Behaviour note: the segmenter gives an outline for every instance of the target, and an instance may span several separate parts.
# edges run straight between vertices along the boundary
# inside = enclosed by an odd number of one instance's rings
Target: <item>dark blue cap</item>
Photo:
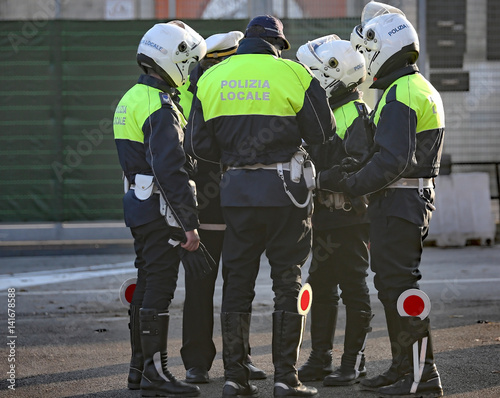
[[[283,25],[281,21],[277,18],[273,16],[267,15],[261,15],[263,16],[258,16],[252,19],[247,26],[245,34],[245,37],[270,37],[279,38],[283,39],[285,45],[284,49],[287,50],[290,48],[290,44],[286,38],[283,32]],[[257,35],[247,30],[252,26],[262,26],[265,30],[265,35]]]

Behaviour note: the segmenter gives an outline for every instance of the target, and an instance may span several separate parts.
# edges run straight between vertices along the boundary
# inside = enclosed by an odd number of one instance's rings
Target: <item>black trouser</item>
[[[168,309],[173,298],[177,280],[180,260],[176,249],[167,243],[170,238],[169,228],[163,218],[160,218],[147,224],[131,228],[131,231],[134,238],[134,246],[136,254],[135,266],[138,268],[138,275],[136,287],[131,304],[150,309],[156,309],[162,311]]]
[[[313,305],[320,304],[338,305],[339,299],[338,287],[340,286],[342,300],[345,306],[353,310],[371,312],[369,292],[366,282],[367,270],[369,265],[367,244],[369,232],[369,224],[358,224],[350,226],[325,230],[313,230],[313,255],[307,281],[311,284],[314,296]]]
[[[186,274],[185,279],[185,297],[183,313],[183,344],[181,350],[181,355],[185,368],[200,367],[210,370],[213,361],[216,354],[216,349],[212,339],[214,322],[213,313],[213,300],[215,285],[218,273],[218,267],[221,255],[222,247],[224,236],[224,231],[215,231],[199,229],[200,238],[210,254],[214,259],[217,265],[210,274],[201,279],[194,279]]]
[[[311,243],[311,231],[310,220],[307,216],[307,209],[300,209],[291,205],[282,207],[223,207],[223,213],[227,225],[222,256],[223,264],[222,274],[224,279],[222,313],[251,313],[252,302],[255,295],[255,283],[259,269],[261,255],[265,251],[271,267],[271,276],[275,295],[274,302],[275,311],[284,311],[297,313],[297,298],[301,285],[301,268],[310,253]]]
[[[411,288],[419,288],[418,281],[422,278],[419,268],[422,251],[422,243],[427,234],[428,227],[420,226],[398,217],[386,216],[388,217],[371,217],[370,222],[370,243],[371,269],[375,274],[374,281],[378,294],[379,299],[386,308],[396,309],[397,300],[401,293]]]

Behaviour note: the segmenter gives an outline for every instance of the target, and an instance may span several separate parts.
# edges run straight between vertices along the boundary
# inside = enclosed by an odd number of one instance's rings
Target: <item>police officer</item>
[[[198,82],[186,134],[187,150],[198,158],[222,164],[224,168],[221,184],[221,205],[227,226],[222,253],[224,286],[221,319],[225,376],[223,397],[257,396],[257,388],[249,383],[249,372],[244,363],[248,351],[249,329],[255,282],[259,268],[261,254],[265,251],[270,263],[275,297],[274,301],[272,349],[275,373],[274,397],[315,396],[317,389],[302,385],[297,376],[296,364],[305,318],[297,311],[297,298],[301,285],[301,267],[307,259],[311,245],[310,225],[308,205],[311,197],[304,178],[311,168],[301,168],[305,155],[300,151],[302,139],[310,143],[322,143],[334,134],[334,118],[328,106],[325,94],[318,81],[300,63],[280,58],[281,52],[291,47],[284,35],[281,21],[273,16],[258,16],[250,21],[236,54],[206,71]]]
[[[137,52],[137,62],[144,71],[137,83],[122,98],[116,108],[114,119],[114,135],[120,163],[124,173],[126,192],[123,199],[125,221],[133,236],[136,255],[135,265],[138,271],[137,283],[131,304],[131,332],[132,354],[129,389],[141,389],[142,396],[196,396],[200,394],[199,388],[177,380],[167,369],[167,341],[169,317],[168,309],[174,294],[180,261],[178,251],[169,241],[173,237],[172,232],[160,210],[160,195],[164,200],[184,237],[183,249],[194,252],[198,248],[200,240],[197,230],[199,224],[196,211],[196,204],[185,167],[186,160],[181,141],[185,120],[173,99],[176,87],[184,83],[190,65],[205,56],[206,46],[202,37],[182,21],[155,24],[141,39]]]
[[[218,271],[217,265],[204,279],[194,278],[189,274],[185,274],[185,295],[183,315],[183,334],[181,354],[186,371],[186,381],[193,383],[206,383],[210,380],[208,373],[215,357],[216,349],[213,340],[213,297]],[[192,177],[196,184],[200,226],[198,230],[202,241],[207,249],[218,265],[220,260],[224,236],[225,224],[220,206],[219,182],[221,174],[220,165],[199,160],[197,160],[196,174]],[[203,59],[198,63],[191,73],[186,84],[178,88],[182,107],[184,115],[188,118],[191,107],[191,103],[198,79],[207,69],[236,53],[239,41],[243,38],[244,34],[239,31],[232,31],[225,33],[220,33],[212,35],[206,39],[207,53]],[[266,379],[266,373],[253,364],[249,354],[246,361],[250,371],[250,379]]]
[[[415,63],[419,53],[419,43],[416,31],[403,14],[399,12],[379,15],[356,27],[351,36],[351,43],[362,52],[366,59],[367,73],[375,80],[371,87],[384,90],[371,117],[371,121],[376,127],[374,139],[377,150],[366,164],[357,172],[348,175],[338,167],[320,173],[318,180],[321,188],[356,196],[370,193],[369,215],[370,219],[371,267],[375,274],[374,282],[385,311],[389,336],[391,342],[392,362],[390,369],[381,375],[361,382],[363,388],[374,390],[382,396],[424,396],[440,397],[443,393],[440,378],[434,361],[429,318],[413,316],[401,316],[397,305],[399,297],[409,289],[417,289],[422,276],[419,267],[422,251],[422,243],[427,234],[434,203],[433,178],[438,175],[444,135],[444,112],[441,97],[431,84],[419,73]],[[412,348],[418,346],[418,352],[415,356]]]
[[[367,334],[370,330],[371,310],[369,291],[367,284],[369,226],[365,202],[359,198],[349,198],[341,193],[317,191],[313,221],[313,254],[308,279],[314,293],[311,309],[311,335],[312,351],[306,363],[298,369],[300,381],[322,380],[325,386],[339,386],[353,384],[366,374],[364,351]],[[310,145],[307,149],[319,170],[324,170],[342,162],[346,158],[357,163],[363,163],[369,155],[373,140],[368,124],[368,107],[362,99],[362,94],[357,87],[365,80],[366,72],[364,57],[353,49],[349,41],[341,40],[337,35],[329,35],[304,44],[297,52],[297,59],[308,66],[319,80],[329,99],[330,106],[334,112],[337,127],[334,139],[323,145]],[[346,307],[346,317],[344,348],[340,367],[334,371],[332,361],[332,352],[339,302],[339,285],[343,302]]]

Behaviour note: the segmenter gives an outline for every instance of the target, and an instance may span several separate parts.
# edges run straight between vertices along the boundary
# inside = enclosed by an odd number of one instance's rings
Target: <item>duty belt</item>
[[[251,165],[237,166],[231,166],[226,169],[229,170],[236,170],[240,169],[253,170],[257,170],[261,169],[266,170],[275,170],[278,174],[283,183],[284,190],[287,195],[295,206],[299,208],[303,208],[308,207],[311,202],[312,196],[312,189],[309,189],[307,197],[304,203],[300,203],[295,199],[293,195],[289,190],[285,180],[283,171],[289,171],[291,180],[293,181],[298,183],[302,174],[302,163],[300,163],[300,171],[296,177],[297,178],[296,182],[292,176],[292,175],[297,168],[292,170],[291,162],[282,162],[266,165],[259,163]]]
[[[433,211],[437,209],[430,200],[424,196],[424,189],[429,188],[434,188],[434,178],[401,178],[401,179],[393,183],[385,188],[396,188],[398,189],[403,188],[407,188],[418,189],[419,196],[424,199],[427,203],[428,208]]]
[[[402,178],[397,181],[393,183],[385,188],[416,188],[421,189],[430,188],[434,188],[434,178]]]
[[[267,165],[259,163],[256,163],[258,164],[239,166],[231,166],[227,167],[227,170],[239,170],[237,169],[255,170],[261,169],[268,170],[277,170],[278,164],[278,163],[271,164]],[[290,171],[290,162],[285,162],[287,163],[282,163],[283,170]]]
[[[200,223],[199,229],[203,230],[212,231],[225,231],[226,229],[226,224],[214,224]]]

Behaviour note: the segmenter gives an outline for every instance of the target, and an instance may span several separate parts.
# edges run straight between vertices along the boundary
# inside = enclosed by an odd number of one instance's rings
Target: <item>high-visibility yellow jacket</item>
[[[225,166],[238,167],[261,163],[267,165],[279,162],[288,162],[304,141],[308,143],[322,143],[334,134],[335,122],[324,92],[319,83],[305,67],[297,62],[280,58],[273,46],[258,37],[241,40],[237,53],[206,71],[199,79],[186,132],[185,149],[197,158],[221,163]],[[224,174],[221,187],[222,206],[283,206],[291,203],[283,188],[283,183],[274,170],[238,170]],[[304,191],[303,184],[288,184],[289,188]]]
[[[377,195],[371,195],[369,211],[370,216],[397,216],[419,225],[427,225],[431,214],[426,203],[434,201],[434,193],[432,189],[427,189],[424,195],[420,195],[417,189],[391,189],[389,193],[384,188],[402,178],[431,178],[438,175],[445,131],[445,118],[443,104],[440,94],[418,71],[416,64],[402,68],[376,81],[371,87],[383,89],[383,94],[372,113],[371,120],[375,127],[374,139],[376,151],[367,164],[359,171],[347,179],[346,184],[350,194],[359,195],[377,192]],[[387,199],[379,206],[374,202],[379,194]]]
[[[333,110],[336,122],[336,135],[327,144],[307,146],[307,148],[316,166],[317,171],[326,170],[333,166],[341,164],[342,160],[347,157],[355,159],[361,165],[371,154],[373,143],[373,132],[369,125],[369,115],[370,109],[361,98],[361,94],[357,89],[352,92],[339,97],[329,99],[330,106]],[[314,228],[324,230],[358,224],[367,223],[368,219],[366,211],[359,213],[352,208],[348,211],[335,208],[334,203],[327,207],[322,200],[322,195],[330,195],[326,192],[319,192],[316,196],[315,208],[312,220]]]
[[[186,168],[186,157],[182,147],[183,131],[186,122],[173,100],[176,96],[175,89],[164,82],[148,75],[141,75],[137,83],[122,97],[115,111],[113,124],[114,134],[119,160],[125,176],[131,184],[135,184],[135,175],[140,174],[154,176],[154,182],[166,200],[180,226],[186,231],[195,229],[199,226],[196,210],[196,203],[189,185],[189,178]],[[161,217],[158,193],[151,195],[149,199],[139,200],[131,188],[124,196],[124,213],[126,226],[133,227],[145,224]]]

